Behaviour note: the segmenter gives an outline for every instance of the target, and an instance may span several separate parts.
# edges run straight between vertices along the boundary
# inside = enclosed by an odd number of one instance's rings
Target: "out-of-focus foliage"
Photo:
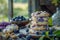
[[[8,9],[7,10],[7,6],[8,8],[6,0],[0,0],[0,14],[6,14]]]
[[[26,16],[24,17],[28,17],[28,15],[26,14],[28,14],[27,9],[28,11],[28,7],[26,6],[25,8],[25,2],[27,4],[28,0],[13,0],[14,2],[13,3],[17,3],[21,4],[19,7],[18,9],[18,7],[13,9],[14,13],[14,17],[21,15]],[[2,20],[7,21],[8,21],[8,0],[0,0],[0,22],[2,22]],[[24,3],[24,7],[23,5]],[[14,5],[15,4],[13,4],[13,5]]]
[[[0,4],[4,4],[5,2],[5,0],[0,0]]]
[[[58,31],[54,31],[54,34],[59,37],[60,37],[60,30],[56,30]]]
[[[55,6],[59,5],[60,1],[60,0],[52,0],[52,2]]]
[[[44,36],[43,36],[39,38],[39,40],[43,40]]]
[[[7,1],[9,0],[0,0],[0,22],[2,22],[2,20],[7,21],[8,21],[8,17],[7,19],[8,13],[8,5]]]
[[[13,0],[13,4],[14,6],[13,11],[14,17],[19,16],[23,16],[27,18],[28,18],[28,0]]]
[[[27,3],[29,1],[27,0],[12,0],[16,3]]]

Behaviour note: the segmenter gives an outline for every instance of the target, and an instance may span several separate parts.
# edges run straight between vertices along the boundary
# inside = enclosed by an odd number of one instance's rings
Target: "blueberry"
[[[28,29],[25,31],[28,32],[30,30]]]
[[[14,30],[14,33],[19,33],[19,30]]]
[[[22,34],[17,37],[22,38]]]
[[[22,21],[25,20],[27,19],[23,16],[21,16]]]
[[[32,36],[30,35],[26,37],[26,40],[28,40],[32,39]]]
[[[51,36],[53,34],[52,30],[50,30],[49,33]]]
[[[23,18],[23,16],[20,17]]]
[[[42,35],[45,35],[45,32],[42,32]]]
[[[41,33],[37,32],[35,33],[38,35]]]
[[[15,21],[20,21],[17,19],[15,19]]]
[[[0,29],[0,32],[2,32],[2,29]]]
[[[22,16],[19,16],[14,18],[13,17],[13,21],[21,21],[26,20],[26,18]]]
[[[21,34],[17,37],[21,38],[24,37],[24,36],[25,35]]]
[[[22,19],[17,19],[20,21],[22,21]]]
[[[20,15],[19,17],[18,15],[18,19],[21,19]]]
[[[12,20],[15,21],[15,19]]]

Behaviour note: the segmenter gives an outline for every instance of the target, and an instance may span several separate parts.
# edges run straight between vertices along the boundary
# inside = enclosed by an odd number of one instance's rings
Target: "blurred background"
[[[22,15],[26,17],[27,19],[28,17],[28,0],[13,0],[13,16],[14,14],[13,18],[14,17]],[[8,18],[8,14],[9,10],[8,12],[9,8],[8,5],[8,0],[0,0],[0,22],[5,21],[9,22],[7,21],[9,21]]]
[[[12,0],[0,0],[0,22],[5,21],[8,22],[10,18],[12,18],[12,17],[21,16],[21,15],[24,16],[24,17],[29,18],[30,14],[28,14],[38,10],[37,11],[40,10],[42,8],[43,11],[45,7],[47,11],[49,11],[51,14],[55,12],[55,6],[52,6],[50,5],[52,3],[56,5],[57,5],[57,0],[53,0],[51,1],[51,0],[46,0],[44,1],[44,0],[14,0],[12,1]],[[48,5],[48,6],[44,6],[44,5]],[[43,5],[43,3],[46,3]],[[41,6],[42,4],[43,6]],[[40,8],[40,7],[42,7]],[[49,9],[49,8],[51,8]],[[51,6],[51,7],[50,6]],[[47,7],[47,8],[46,7]],[[10,17],[11,16],[11,17]]]

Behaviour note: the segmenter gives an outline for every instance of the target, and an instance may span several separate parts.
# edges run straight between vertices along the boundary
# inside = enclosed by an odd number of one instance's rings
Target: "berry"
[[[35,33],[38,35],[41,33],[37,32]]]

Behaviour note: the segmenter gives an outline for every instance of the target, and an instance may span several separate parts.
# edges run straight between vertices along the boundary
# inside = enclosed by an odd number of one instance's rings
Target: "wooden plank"
[[[41,7],[40,9],[40,0],[35,0],[35,9],[36,11],[40,11]]]
[[[13,17],[13,0],[8,0],[8,12],[9,22]]]
[[[35,9],[35,0],[32,0],[32,12],[33,12],[37,11]]]
[[[29,0],[28,5],[29,10],[28,8],[29,13],[29,17],[31,17],[32,9],[32,0]]]

